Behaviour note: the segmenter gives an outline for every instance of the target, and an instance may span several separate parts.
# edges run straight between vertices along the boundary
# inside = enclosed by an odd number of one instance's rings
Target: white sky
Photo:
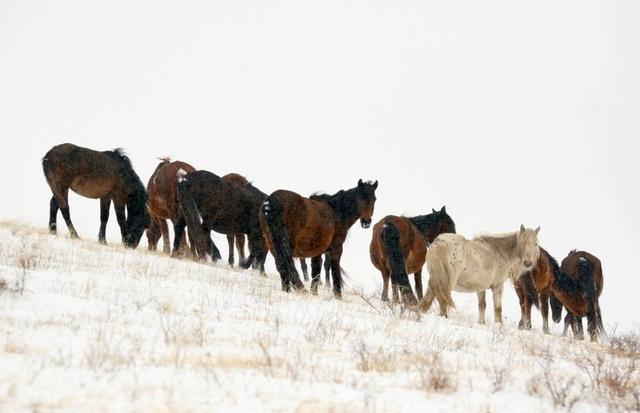
[[[421,214],[446,204],[462,235],[515,230],[519,225],[542,226],[541,243],[560,261],[572,247],[587,250],[602,258],[606,282],[601,303],[605,323],[619,323],[624,329],[638,323],[640,282],[634,256],[640,253],[640,199],[638,194],[640,110],[640,2],[548,1],[529,2],[495,1],[357,1],[289,2],[45,1],[0,1],[0,156],[4,186],[0,217],[23,219],[46,227],[50,193],[41,172],[40,158],[52,145],[67,141],[97,149],[125,147],[145,184],[162,154],[220,174],[234,171],[244,174],[266,193],[283,187],[306,195],[319,190],[330,192],[353,187],[359,178],[380,180],[375,221],[387,214]],[[368,259],[370,232],[355,226],[345,247],[343,266],[361,283],[372,287],[381,280]],[[71,213],[81,237],[97,239],[99,202],[72,196]],[[505,295],[507,320],[518,321],[515,296],[510,285]],[[113,212],[107,233],[110,240],[120,242]],[[475,295],[456,295],[455,300],[475,300]],[[226,251],[226,241],[218,235],[218,244]]]

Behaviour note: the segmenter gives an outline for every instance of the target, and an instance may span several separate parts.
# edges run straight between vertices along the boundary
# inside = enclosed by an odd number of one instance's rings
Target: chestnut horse
[[[249,183],[241,186],[223,179],[208,171],[200,170],[188,174],[184,171],[178,171],[178,197],[182,213],[177,225],[174,243],[174,253],[179,251],[181,236],[187,225],[198,258],[205,258],[210,255],[214,262],[221,258],[220,252],[210,237],[211,230],[227,235],[244,234],[248,236],[250,254],[244,265],[245,269],[254,264],[254,269],[260,266],[262,271],[267,251],[258,216],[258,212],[266,195]]]
[[[230,266],[233,266],[235,261],[234,252],[234,239],[238,254],[240,266],[244,266],[246,260],[245,255],[245,235],[241,233],[237,234],[227,235],[228,245],[228,262]],[[240,186],[248,185],[249,181],[243,176],[236,173],[230,173],[220,178],[223,180],[234,183]]]
[[[540,256],[534,268],[529,272],[524,273],[514,281],[514,288],[518,297],[521,311],[521,319],[518,325],[519,329],[531,329],[531,309],[533,304],[540,309],[542,316],[544,333],[549,333],[548,315],[549,309],[549,300],[555,290],[559,290],[565,284],[559,280],[566,280],[567,274],[562,271],[557,262],[544,248],[540,247]]]
[[[304,291],[304,286],[294,265],[293,257],[311,257],[312,273],[311,292],[316,295],[319,280],[322,254],[330,252],[334,296],[341,299],[342,291],[340,264],[344,242],[351,226],[359,219],[363,228],[370,226],[376,200],[375,193],[379,182],[371,183],[360,180],[355,188],[340,191],[334,195],[316,195],[311,198],[306,198],[291,191],[279,190],[271,194],[263,204],[259,215],[260,223],[269,247],[275,259],[277,269],[281,276],[282,290],[289,292],[292,286],[295,290]]]
[[[455,223],[446,212],[444,205],[441,210],[437,212],[433,209],[431,214],[412,217],[387,216],[381,220],[374,226],[370,248],[370,257],[373,264],[382,274],[383,282],[382,301],[388,301],[388,285],[391,278],[393,301],[399,302],[399,292],[403,297],[405,304],[416,305],[416,298],[411,290],[407,274],[414,274],[416,292],[418,300],[423,299],[422,278],[422,269],[426,260],[427,247],[440,233],[455,233]]]
[[[555,291],[551,299],[552,317],[555,322],[559,322],[561,318],[562,305],[567,309],[563,334],[566,335],[569,327],[571,327],[575,337],[582,340],[584,336],[582,321],[582,317],[586,315],[588,324],[588,331],[593,342],[600,335],[604,335],[604,330],[599,302],[603,287],[603,275],[601,261],[596,257],[588,252],[572,250],[561,264],[561,269],[570,277],[563,283],[567,286],[560,291]]]
[[[46,153],[42,160],[44,174],[53,194],[50,203],[49,229],[54,235],[57,231],[57,212],[59,208],[72,238],[79,238],[71,220],[68,199],[69,189],[87,198],[100,199],[100,219],[101,223],[98,238],[100,243],[106,243],[106,229],[111,201],[113,202],[124,245],[135,249],[149,223],[149,215],[147,209],[147,196],[144,186],[135,172],[128,157],[124,153],[122,149],[100,152],[66,143],[54,147]]]
[[[149,199],[148,207],[151,219],[151,225],[147,230],[148,250],[156,250],[159,239],[161,235],[163,239],[163,251],[169,254],[171,249],[169,230],[166,220],[171,220],[174,227],[174,231],[180,215],[177,193],[177,182],[176,173],[181,169],[189,173],[197,170],[188,163],[177,161],[172,162],[165,157],[158,166],[150,178],[147,187],[147,191]],[[183,233],[182,245],[186,246],[186,238]]]

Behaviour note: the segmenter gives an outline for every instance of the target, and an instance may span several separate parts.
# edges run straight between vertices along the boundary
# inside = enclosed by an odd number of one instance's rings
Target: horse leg
[[[390,277],[390,273],[388,270],[384,270],[380,273],[382,273],[383,283],[383,288],[382,292],[381,299],[384,303],[389,301],[388,290]]]
[[[100,223],[101,221],[98,238],[100,244],[106,244],[106,228],[109,217],[109,211],[111,204],[111,198],[101,198],[100,201]]]
[[[70,215],[70,211],[68,203],[68,189],[62,191],[62,199],[57,199],[59,207],[64,219],[69,231],[71,238],[79,238],[78,234],[71,220]]]
[[[169,254],[171,249],[170,242],[170,238],[168,225],[165,219],[158,219],[158,223],[159,225],[160,231],[163,241],[163,252],[167,254]],[[184,232],[182,236],[183,238],[183,243],[185,239]]]
[[[397,305],[400,301],[399,294],[399,289],[398,285],[394,282],[393,278],[390,273],[391,281],[392,299],[392,303]]]
[[[234,235],[227,235],[228,247],[228,252],[229,250],[228,257],[228,263],[232,268],[234,264]]]
[[[584,340],[584,332],[582,320],[582,317],[581,317],[574,315],[574,323],[576,324],[576,328],[578,332],[577,339],[580,340]]]
[[[331,270],[331,258],[329,253],[325,253],[324,258],[325,283],[326,283],[325,287],[327,290],[331,290],[330,272]]]
[[[565,317],[564,324],[564,326],[562,336],[567,336],[568,331],[569,327],[571,327],[573,331],[573,315],[567,308],[567,313]]]
[[[422,276],[422,269],[419,270],[419,271],[414,274],[415,286],[418,301],[421,301],[423,297]]]
[[[428,288],[425,295],[424,294],[424,298],[420,301],[419,306],[420,311],[425,312],[429,310],[435,298],[435,295],[432,290]]]
[[[308,281],[309,280],[308,267],[305,258],[300,258],[299,260],[301,268],[303,275],[304,281]],[[316,286],[316,291],[313,295],[317,294],[317,288]]]
[[[485,324],[486,299],[486,290],[484,290],[480,292],[477,292],[478,302],[479,315],[478,322],[480,324]]]
[[[313,295],[318,295],[318,286],[320,279],[321,270],[322,262],[322,255],[318,256],[312,257],[311,262],[311,272],[312,270],[311,277],[312,281],[311,282],[310,290]],[[305,273],[307,265],[304,259],[300,259],[302,265],[304,262],[303,271],[305,274],[305,281],[309,275]]]
[[[492,288],[493,297],[494,311],[494,319],[496,323],[502,323],[502,304],[501,306],[503,291],[503,284]]]
[[[177,220],[173,222],[174,226],[174,242],[172,256],[178,256],[181,248],[182,236],[185,232],[186,222],[184,216],[180,215]],[[194,258],[199,259],[198,258],[195,248],[195,243],[192,242],[193,249],[194,253]]]
[[[149,251],[157,251],[157,243],[160,237],[160,231],[157,218],[150,216],[150,222],[149,226],[146,230],[146,233],[148,248]]]
[[[592,342],[598,341],[597,340],[596,315],[595,312],[590,309],[591,310],[587,312],[587,327],[590,338]]]
[[[236,248],[238,252],[239,265],[242,266],[246,260],[245,251],[245,235],[243,234],[236,234],[234,238],[235,238]]]
[[[549,308],[549,296],[545,294],[540,294],[540,308],[542,316],[543,326],[543,331],[545,334],[549,334],[549,324],[548,320]]]
[[[125,205],[126,204],[114,201],[114,207],[116,214],[117,221],[119,225],[121,233],[122,241],[124,243],[126,239],[127,232],[127,228],[125,212]]]
[[[59,208],[59,204],[55,195],[51,197],[50,204],[49,227],[49,229],[50,233],[55,235],[57,232],[57,213]]]
[[[518,298],[521,314],[521,318],[518,324],[518,329],[530,329],[531,324],[530,321],[530,312],[528,317],[527,314],[527,308],[528,300],[526,295],[524,291],[524,287],[521,282],[515,282],[514,287],[515,291]]]
[[[335,298],[342,299],[342,278],[341,274],[340,261],[343,249],[341,242],[340,244],[334,245],[330,252],[331,265],[331,269],[333,281],[333,291]]]
[[[202,229],[203,229],[204,233],[207,250],[209,250],[211,255],[212,261],[216,262],[221,259],[221,254],[219,250],[213,241],[211,237],[211,229],[203,225]]]

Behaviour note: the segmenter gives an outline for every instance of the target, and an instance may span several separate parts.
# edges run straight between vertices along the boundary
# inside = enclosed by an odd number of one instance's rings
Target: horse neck
[[[433,241],[437,235],[433,234],[432,232],[434,229],[433,214],[426,215],[422,215],[408,218],[408,219],[419,231],[427,241],[429,243],[433,242]]]
[[[357,210],[356,194],[354,189],[346,191],[340,191],[334,195],[321,195],[313,198],[315,199],[328,204],[333,210],[337,218],[338,224],[346,228],[350,228],[360,217]]]
[[[479,239],[504,258],[506,261],[512,265],[517,263],[520,259],[517,249],[517,233],[513,233],[505,236],[484,236]]]

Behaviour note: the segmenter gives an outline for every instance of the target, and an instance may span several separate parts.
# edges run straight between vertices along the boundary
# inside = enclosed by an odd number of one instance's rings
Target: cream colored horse
[[[522,225],[519,232],[491,236],[485,235],[469,240],[460,235],[452,234],[441,234],[429,247],[427,254],[427,266],[430,276],[428,290],[420,305],[421,310],[428,311],[435,297],[440,307],[440,315],[447,316],[447,307],[456,307],[451,297],[451,291],[470,293],[478,293],[479,323],[485,324],[486,290],[492,289],[495,317],[495,322],[502,322],[502,302],[503,284],[507,278],[515,279],[525,272],[531,270],[540,257],[537,235],[540,229],[526,229]]]

